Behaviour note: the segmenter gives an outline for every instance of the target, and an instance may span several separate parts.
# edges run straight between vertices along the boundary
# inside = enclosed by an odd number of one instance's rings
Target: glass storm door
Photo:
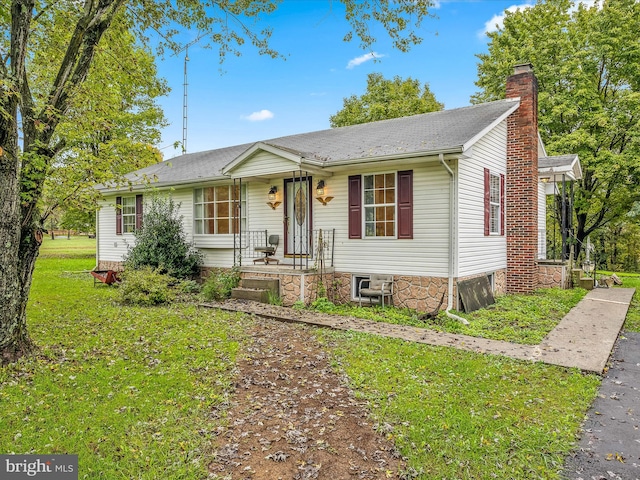
[[[310,240],[311,218],[310,199],[309,195],[310,191],[310,177],[301,177],[303,178],[285,179],[285,214],[286,255],[308,255],[310,252]]]

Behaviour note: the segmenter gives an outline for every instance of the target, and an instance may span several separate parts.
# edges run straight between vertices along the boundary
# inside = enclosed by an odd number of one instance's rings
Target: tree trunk
[[[0,364],[11,362],[33,350],[33,345],[27,333],[25,312],[31,281],[30,275],[25,277],[24,267],[29,263],[28,257],[22,257],[20,220],[18,169],[18,159],[15,138],[6,131],[0,134],[8,143],[9,148],[0,156],[0,245],[4,246],[0,250],[0,297],[2,305],[0,312]],[[0,128],[7,127],[5,122]]]

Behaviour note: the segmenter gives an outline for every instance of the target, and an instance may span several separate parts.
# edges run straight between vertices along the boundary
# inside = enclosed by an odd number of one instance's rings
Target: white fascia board
[[[400,153],[382,156],[368,157],[329,162],[325,163],[325,170],[331,171],[336,167],[342,167],[372,164],[378,164],[382,162],[390,162],[423,157],[433,157],[437,160],[439,154],[459,156],[463,150],[463,146],[459,146],[446,149],[415,152],[408,154],[404,153]],[[342,171],[344,168],[340,168]]]
[[[571,165],[574,173],[574,177],[577,179],[582,179],[582,170],[581,163],[577,154],[576,154],[574,160]]]
[[[212,182],[229,181],[233,180],[228,176],[217,176],[215,177],[199,178],[173,182],[150,182],[138,183],[131,186],[120,186],[96,189],[103,194],[135,192],[145,191],[147,188],[164,190],[176,187],[195,185],[209,184]]]
[[[539,132],[539,130],[537,134],[538,136],[538,157],[544,157],[548,156],[546,152],[546,149],[543,142]]]

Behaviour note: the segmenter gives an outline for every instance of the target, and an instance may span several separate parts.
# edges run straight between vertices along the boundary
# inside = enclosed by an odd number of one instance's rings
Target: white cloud
[[[500,14],[494,15],[491,19],[486,22],[484,28],[478,32],[478,37],[483,38],[488,33],[496,31],[502,28],[504,24],[505,15],[504,11]],[[513,5],[505,9],[505,11],[514,12],[518,10],[524,10],[532,7],[532,4],[521,4],[519,5]]]
[[[259,111],[251,113],[251,114],[247,116],[243,116],[242,118],[253,122],[256,121],[262,121],[272,119],[274,116],[273,112],[272,112],[268,110],[264,109]]]
[[[376,52],[371,52],[355,58],[348,62],[347,69],[353,69],[354,67],[366,62],[372,60],[384,57],[386,55],[379,54]]]

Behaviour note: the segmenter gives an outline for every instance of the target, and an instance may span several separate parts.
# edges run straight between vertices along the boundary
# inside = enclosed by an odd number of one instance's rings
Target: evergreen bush
[[[162,198],[156,195],[145,205],[145,211],[142,227],[135,232],[136,241],[134,247],[130,248],[125,260],[125,268],[130,269],[139,269],[146,266],[179,279],[190,278],[198,274],[203,261],[202,254],[196,250],[187,241],[182,222],[182,217],[178,212],[179,204],[175,203],[171,197]]]

